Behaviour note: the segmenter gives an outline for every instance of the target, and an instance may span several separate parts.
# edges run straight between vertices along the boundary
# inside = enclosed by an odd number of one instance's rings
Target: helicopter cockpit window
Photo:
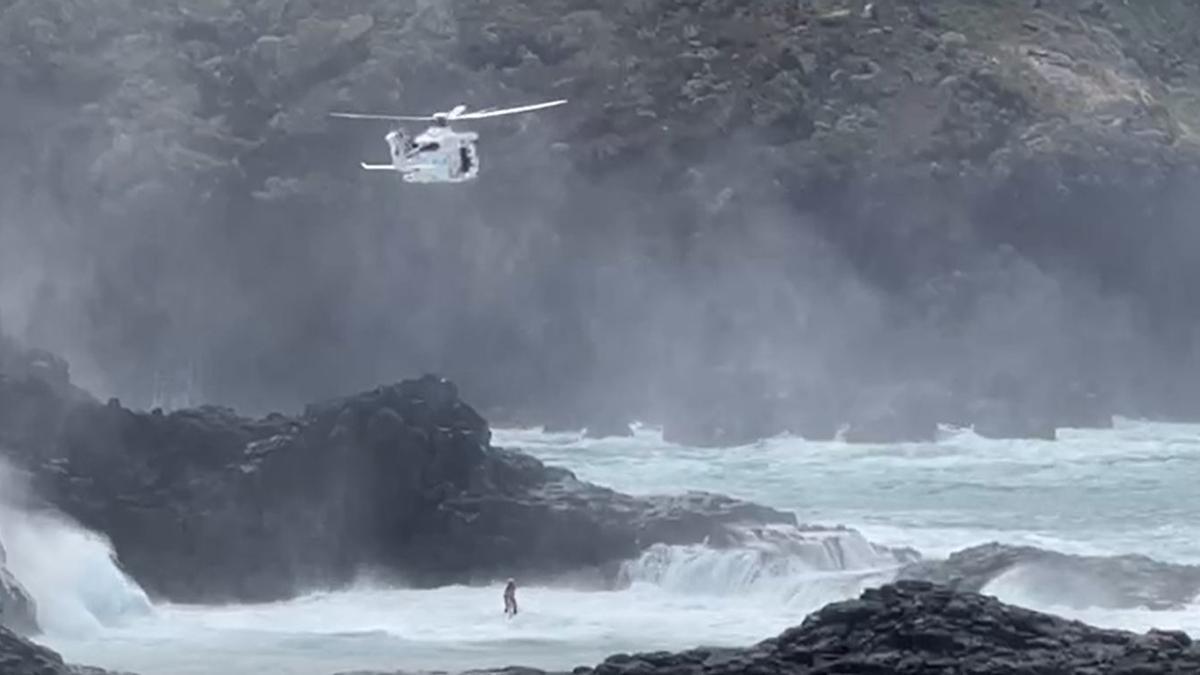
[[[435,151],[440,148],[440,144],[436,142],[429,142],[421,144],[418,148],[418,152],[426,152]]]

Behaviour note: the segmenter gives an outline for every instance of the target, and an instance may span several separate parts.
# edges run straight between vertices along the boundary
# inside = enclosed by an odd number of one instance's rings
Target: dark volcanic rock
[[[626,438],[634,435],[631,423],[619,416],[596,417],[584,427],[584,437],[595,439],[614,438]]]
[[[934,441],[937,437],[939,423],[947,422],[954,409],[953,398],[949,393],[933,387],[912,387],[868,391],[859,397],[860,401],[851,412],[848,426],[843,436],[846,441],[852,443],[885,443]]]
[[[0,625],[0,672],[4,675],[134,675],[130,673],[121,673],[103,670],[96,668],[66,664],[60,655],[53,651],[29,641]]]
[[[71,380],[69,364],[59,355],[40,349],[24,347],[3,333],[0,333],[0,374],[17,379],[34,380],[64,398],[84,400],[92,400],[90,394],[74,385]],[[6,407],[0,404],[0,412]],[[15,402],[6,402],[12,407]]]
[[[999,673],[1035,673],[1071,675],[1108,672],[1182,675],[1200,668],[1200,651],[1185,634],[1153,632],[1143,635],[1101,629],[1004,604],[990,597],[958,592],[924,582],[901,582],[864,592],[859,599],[832,604],[812,614],[801,625],[747,649],[697,649],[675,654],[660,653],[614,656],[587,672],[605,675],[644,673],[789,673],[800,675],[823,673],[921,674],[992,675]]]
[[[12,460],[29,472],[40,496],[87,527],[110,536],[121,563],[150,593],[181,601],[282,598],[304,589],[346,582],[364,567],[378,568],[418,585],[485,580],[506,575],[546,576],[615,564],[656,543],[721,542],[730,526],[796,522],[793,515],[702,492],[663,498],[635,498],[577,480],[569,471],[546,466],[528,455],[492,447],[487,423],[460,399],[452,382],[429,376],[310,406],[297,418],[276,414],[250,420],[218,406],[167,413],[136,413],[115,403],[67,402],[29,379],[0,378],[0,400],[21,402],[21,415],[0,414],[0,437]]]
[[[664,409],[663,436],[667,442],[697,447],[729,447],[745,445],[781,434],[786,430],[781,413],[787,402],[772,389],[769,379],[760,373],[727,371],[707,372],[708,381],[701,387],[679,392]]]
[[[1057,440],[1057,428],[1053,419],[1043,413],[1020,409],[1017,405],[1009,401],[994,399],[976,401],[971,405],[968,413],[973,430],[981,437],[995,439],[1030,439]]]
[[[1024,592],[1048,603],[1076,607],[1137,608],[1165,609],[1181,607],[1193,601],[1200,592],[1200,567],[1165,563],[1138,555],[1102,557],[1069,555],[1040,549],[991,543],[956,552],[947,559],[920,561],[905,567],[900,574],[901,578],[933,581],[968,591],[982,591],[992,582],[1009,573],[1015,574]]]

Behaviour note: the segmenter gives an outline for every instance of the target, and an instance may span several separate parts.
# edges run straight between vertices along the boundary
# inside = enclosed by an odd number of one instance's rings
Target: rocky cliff
[[[220,400],[251,411],[294,405],[419,370],[444,372],[498,418],[584,425],[596,416],[654,419],[698,440],[751,439],[787,428],[822,437],[849,423],[863,439],[926,437],[930,420],[977,423],[998,435],[1051,435],[1054,427],[1106,419],[1113,412],[1196,417],[1196,306],[1184,290],[1198,282],[1195,238],[1198,12],[1188,1],[807,0],[795,3],[551,0],[521,3],[390,0],[337,6],[304,0],[174,0],[149,7],[127,0],[92,5],[65,0],[13,0],[0,4],[0,165],[0,310],[9,329],[70,356],[88,385],[149,405],[153,399]],[[328,119],[330,110],[424,112],[463,103],[479,107],[557,98],[571,99],[569,107],[481,124],[483,178],[471,187],[415,189],[357,170],[358,161],[379,156],[386,127]],[[916,409],[889,392],[919,387],[934,393]]]

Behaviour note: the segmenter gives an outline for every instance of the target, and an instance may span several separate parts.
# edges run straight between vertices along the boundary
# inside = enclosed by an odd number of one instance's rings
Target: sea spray
[[[147,595],[118,565],[110,542],[100,535],[90,532],[62,514],[44,508],[32,509],[23,497],[28,494],[24,480],[17,472],[0,462],[0,534],[5,542],[8,569],[32,597],[37,606],[37,620],[42,630],[49,634],[82,635],[118,625],[129,618],[145,615],[153,610]]]

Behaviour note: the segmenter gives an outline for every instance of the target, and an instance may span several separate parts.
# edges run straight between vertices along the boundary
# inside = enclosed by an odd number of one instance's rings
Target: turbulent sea
[[[203,608],[149,605],[141,591],[112,565],[103,541],[56,523],[7,513],[2,522],[14,572],[38,600],[46,635],[38,640],[64,654],[68,661],[153,675],[213,675],[231,673],[322,675],[357,669],[462,669],[516,665],[563,669],[596,663],[611,653],[679,649],[700,645],[748,645],[798,623],[812,610],[887,580],[894,569],[865,542],[915,548],[928,558],[989,541],[1035,545],[1068,553],[1099,554],[1141,553],[1166,562],[1200,563],[1200,427],[1120,421],[1112,431],[1060,431],[1060,441],[986,441],[966,432],[949,432],[937,443],[882,446],[776,440],[734,449],[694,449],[665,444],[655,432],[642,429],[634,439],[582,440],[577,435],[518,430],[495,432],[495,445],[522,449],[576,472],[580,478],[635,494],[682,492],[691,489],[715,491],[795,512],[803,523],[851,526],[866,538],[847,537],[835,552],[770,544],[719,552],[697,547],[659,548],[625,566],[632,586],[620,592],[521,587],[521,613],[513,622],[503,619],[500,586],[416,591],[368,586],[271,605]],[[984,590],[1005,600],[1110,627],[1183,629],[1200,638],[1200,605],[1173,611],[1072,609],[1048,591],[1010,573]]]

